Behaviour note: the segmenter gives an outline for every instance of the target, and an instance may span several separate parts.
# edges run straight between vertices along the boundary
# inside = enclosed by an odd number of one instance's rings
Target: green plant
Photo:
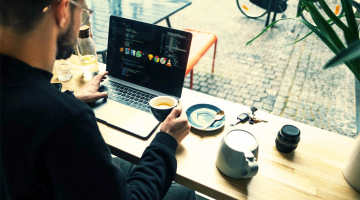
[[[300,0],[301,2],[296,18],[286,18],[280,19],[274,22],[267,27],[258,35],[245,45],[249,44],[261,35],[269,28],[273,26],[279,21],[292,19],[299,21],[308,27],[311,31],[307,35],[291,44],[296,43],[304,39],[313,33],[314,33],[337,55],[324,66],[324,69],[336,66],[337,64],[344,63],[352,71],[356,78],[360,81],[360,43],[358,26],[356,22],[356,18],[360,18],[354,14],[352,6],[354,6],[360,13],[360,7],[357,2],[349,0],[341,0],[341,3],[344,10],[344,15],[336,16],[330,9],[324,0]],[[342,41],[329,23],[332,22],[341,29],[344,34],[346,46]],[[309,12],[311,16],[316,24],[315,26],[304,20],[299,17],[302,12]],[[325,20],[316,7],[313,2],[319,2],[322,8],[328,16],[330,20]],[[347,26],[340,20],[342,17],[346,17]]]

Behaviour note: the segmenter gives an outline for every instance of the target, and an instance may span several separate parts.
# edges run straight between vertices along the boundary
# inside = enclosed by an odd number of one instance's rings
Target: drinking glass
[[[73,75],[72,76],[71,69],[71,58],[67,59],[58,60],[56,66],[56,72],[59,80],[62,81],[67,81],[71,79]]]

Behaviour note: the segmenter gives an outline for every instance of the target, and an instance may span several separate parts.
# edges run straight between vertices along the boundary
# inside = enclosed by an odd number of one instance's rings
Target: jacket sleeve
[[[52,137],[46,140],[42,150],[44,159],[43,165],[45,181],[52,187],[48,194],[53,194],[52,198],[57,199],[162,199],[169,188],[176,173],[176,166],[175,151],[177,147],[177,143],[175,139],[168,134],[159,132],[154,139],[144,152],[139,162],[130,175],[126,178],[123,171],[112,163],[112,158],[108,147],[101,136],[92,111],[88,111],[78,116],[73,117],[57,127],[53,127],[55,134],[48,134]]]

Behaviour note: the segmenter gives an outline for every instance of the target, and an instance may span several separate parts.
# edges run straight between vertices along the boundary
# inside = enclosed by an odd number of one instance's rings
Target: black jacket
[[[168,134],[160,132],[144,152],[139,163],[130,176],[126,178],[122,170],[113,164],[109,149],[105,143],[99,131],[94,114],[86,104],[78,100],[71,93],[62,93],[56,90],[54,86],[50,84],[52,74],[46,71],[32,67],[21,61],[4,55],[0,55],[1,79],[1,86],[0,90],[1,102],[0,112],[1,126],[1,199],[152,199],[161,199],[169,188],[176,172],[176,166],[175,151],[177,147],[177,141]]]

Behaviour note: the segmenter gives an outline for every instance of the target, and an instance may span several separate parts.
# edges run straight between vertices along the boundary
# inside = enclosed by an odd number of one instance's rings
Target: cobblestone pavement
[[[345,65],[327,70],[322,70],[322,66],[334,55],[315,35],[311,35],[305,40],[295,44],[281,48],[280,47],[293,42],[308,33],[308,29],[294,20],[283,21],[248,46],[245,46],[246,42],[253,38],[264,29],[265,17],[258,19],[248,19],[238,9],[235,0],[193,0],[191,5],[170,17],[172,27],[178,29],[190,28],[214,32],[218,37],[218,44],[215,67],[215,73],[211,75],[213,49],[210,49],[195,67],[194,85],[192,89],[230,101],[248,106],[253,106],[270,113],[351,137],[356,137],[356,121],[354,76]],[[285,14],[289,17],[295,17],[297,1],[290,0],[288,8]],[[189,75],[185,80],[185,87],[189,87]],[[160,25],[166,26],[166,22],[161,22]],[[276,16],[280,18],[281,14]]]
[[[293,42],[308,33],[308,29],[295,20],[288,20],[280,22],[276,27],[271,29],[248,46],[244,45],[264,29],[265,17],[258,19],[248,19],[238,9],[235,0],[192,0],[192,4],[169,18],[173,28],[181,30],[190,28],[213,32],[218,36],[218,43],[214,74],[211,74],[213,48],[208,51],[195,67],[194,84],[193,89],[217,97],[248,106],[253,106],[267,112],[351,137],[356,137],[355,88],[353,75],[345,65],[328,70],[322,70],[322,65],[334,55],[314,34],[299,43],[281,48],[280,47]],[[290,0],[285,14],[289,17],[295,17],[297,1]],[[185,78],[185,87],[189,88],[190,76]],[[165,20],[158,25],[167,26]],[[280,18],[281,14],[276,15]]]

